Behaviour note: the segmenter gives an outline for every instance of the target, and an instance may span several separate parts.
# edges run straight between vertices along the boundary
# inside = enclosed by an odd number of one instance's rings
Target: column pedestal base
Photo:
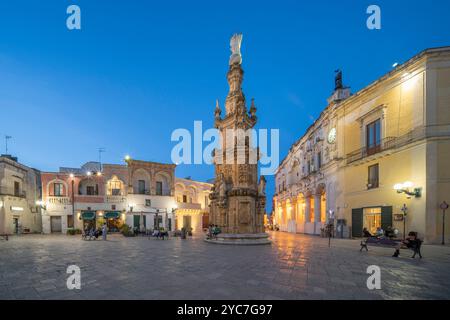
[[[229,234],[223,233],[225,234],[219,234],[216,239],[205,239],[203,240],[209,243],[228,245],[263,245],[272,244],[268,237],[270,236],[266,233],[250,234]]]

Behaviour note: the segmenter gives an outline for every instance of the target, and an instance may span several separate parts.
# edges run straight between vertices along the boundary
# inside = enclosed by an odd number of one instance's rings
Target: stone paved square
[[[402,251],[401,257],[397,259],[391,257],[393,249],[374,248],[367,252],[359,252],[359,242],[355,240],[344,240],[332,239],[332,247],[328,248],[328,240],[320,237],[276,232],[271,234],[273,245],[261,246],[232,246],[207,244],[201,238],[158,240],[143,237],[127,238],[120,235],[111,235],[108,241],[83,241],[78,237],[55,235],[44,236],[38,235],[11,237],[9,241],[0,241],[0,299],[233,299],[448,299],[450,295],[450,247],[423,245],[424,260],[412,259],[409,251]],[[81,290],[68,290],[66,286],[66,267],[74,264],[81,268]],[[368,276],[365,271],[369,265],[378,265],[381,269],[381,290],[368,291],[366,284]]]

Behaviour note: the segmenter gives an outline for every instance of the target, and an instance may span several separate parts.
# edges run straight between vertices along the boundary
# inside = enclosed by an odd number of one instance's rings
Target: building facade
[[[40,178],[40,173],[38,170],[31,168],[19,163],[16,158],[9,155],[2,155],[0,158],[0,234],[41,233],[41,215],[40,208],[37,203],[41,197]]]
[[[450,229],[448,224],[444,226],[440,204],[444,201],[450,202],[450,96],[450,47],[425,50],[352,96],[342,84],[342,74],[337,74],[335,91],[328,101],[328,105],[317,120],[293,146],[276,173],[276,193],[274,197],[274,221],[283,231],[319,234],[323,224],[332,219],[337,227],[338,235],[344,237],[361,237],[363,227],[373,232],[377,227],[398,229],[401,235],[416,230],[427,243],[441,243],[443,226],[448,242]]]
[[[201,234],[204,228],[207,228],[209,221],[209,196],[213,185],[209,183],[195,181],[188,179],[176,178],[175,187],[175,197],[177,206],[176,215],[176,229],[186,228],[187,230],[191,230],[195,234]]]
[[[106,222],[110,231],[117,231],[125,223],[132,227],[140,229],[153,229],[157,226],[170,230],[174,230],[176,203],[174,199],[174,175],[175,165],[150,162],[128,159],[125,165],[115,164],[102,164],[95,162],[88,162],[80,168],[60,168],[59,172],[42,172],[43,205],[42,224],[44,233],[66,233],[68,228],[83,229],[102,226]]]

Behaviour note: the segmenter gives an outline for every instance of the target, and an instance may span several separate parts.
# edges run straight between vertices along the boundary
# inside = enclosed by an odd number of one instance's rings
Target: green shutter
[[[362,237],[363,221],[363,209],[361,208],[357,208],[359,209],[352,209],[352,237]]]
[[[392,206],[388,206],[390,207],[382,207],[381,220],[381,225],[383,230],[386,230],[390,225],[392,228],[393,222],[392,213],[393,209]]]
[[[134,216],[133,221],[133,225],[135,228],[139,228],[140,216],[138,215],[134,215],[133,218]]]
[[[145,227],[146,229],[146,215],[143,215],[144,228]]]

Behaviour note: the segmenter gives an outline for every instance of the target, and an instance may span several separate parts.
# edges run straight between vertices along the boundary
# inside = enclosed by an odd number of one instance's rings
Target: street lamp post
[[[443,212],[442,213],[443,218],[442,231],[442,245],[445,245],[445,213],[449,206],[446,202],[445,200],[443,203],[441,203],[440,207]]]
[[[75,229],[75,206],[74,189],[74,174],[72,173],[70,174],[71,182],[71,191],[72,209],[73,229]]]
[[[408,209],[405,203],[401,209],[402,213],[403,211],[403,238],[405,241],[406,237],[406,218]]]
[[[159,225],[159,219],[158,215],[159,213],[159,209],[157,209],[155,214],[156,224],[156,229],[159,231],[160,230]]]

